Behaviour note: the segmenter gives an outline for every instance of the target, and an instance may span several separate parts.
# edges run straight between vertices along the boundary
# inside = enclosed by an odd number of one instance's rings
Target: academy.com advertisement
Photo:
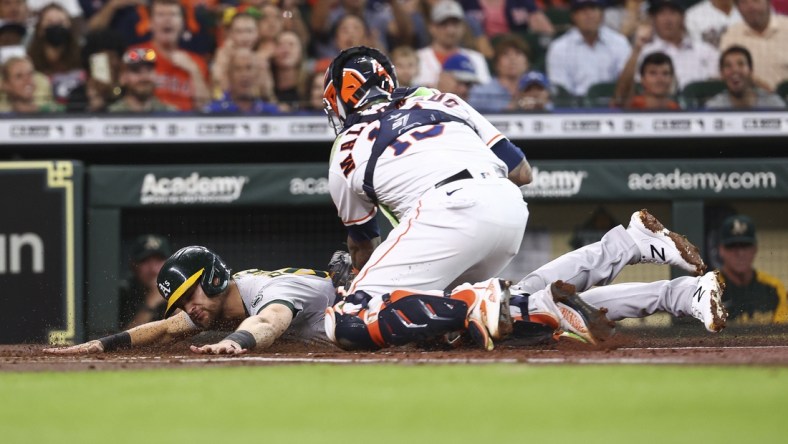
[[[526,199],[599,199],[656,198],[660,199],[725,197],[754,198],[784,197],[788,189],[788,165],[781,161],[748,159],[732,161],[663,160],[645,161],[590,161],[582,162],[537,161],[532,165],[533,177],[532,183],[521,188]]]
[[[636,190],[710,190],[717,194],[726,190],[775,189],[777,185],[777,174],[773,171],[749,171],[722,173],[708,171],[695,173],[685,172],[676,167],[671,173],[654,173],[630,174],[628,180],[628,189]]]
[[[788,193],[788,162],[772,159],[707,160],[645,160],[532,161],[533,182],[521,188],[524,198],[531,200],[571,199],[600,201],[629,199],[726,198],[784,198]],[[181,167],[157,166],[95,166],[90,168],[90,202],[93,207],[128,207],[174,205],[331,205],[326,178],[327,166],[321,163],[294,164],[236,165]]]

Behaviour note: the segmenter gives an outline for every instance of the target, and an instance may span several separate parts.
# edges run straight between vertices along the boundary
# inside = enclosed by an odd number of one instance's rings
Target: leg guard
[[[444,296],[431,295],[412,293],[405,291],[396,291],[389,295],[384,295],[384,304],[377,317],[376,324],[370,323],[370,328],[379,330],[380,335],[386,345],[403,345],[411,342],[429,339],[450,332],[465,329],[469,305],[465,301]]]
[[[324,321],[326,335],[335,344],[345,350],[376,350],[384,346],[375,342],[370,333],[366,320],[368,316],[368,304],[371,298],[367,293],[360,291],[342,298],[338,297],[335,305],[326,309]],[[352,307],[348,313],[348,306]]]

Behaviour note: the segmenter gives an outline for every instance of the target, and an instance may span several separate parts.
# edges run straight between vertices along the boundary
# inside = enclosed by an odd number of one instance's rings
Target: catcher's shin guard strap
[[[510,299],[510,307],[516,307],[512,312],[512,316],[519,321],[530,321],[529,314],[528,306],[529,294],[525,294],[521,295],[513,295]],[[518,316],[516,313],[518,308],[520,312]]]
[[[384,307],[380,310],[377,321],[381,336],[387,345],[401,345],[416,341],[428,339],[450,332],[464,329],[468,311],[468,304],[464,301],[441,296],[417,294],[411,294],[401,297],[395,294],[392,298],[384,297]]]

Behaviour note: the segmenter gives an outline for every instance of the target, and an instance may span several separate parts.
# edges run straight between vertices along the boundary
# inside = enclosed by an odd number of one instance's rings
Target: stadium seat
[[[529,57],[529,61],[530,69],[544,72],[546,50],[549,43],[549,36],[547,39],[539,34],[526,32],[522,32],[517,34],[524,38],[530,49],[531,53]]]
[[[571,11],[567,8],[547,7],[544,12],[547,17],[553,25],[556,30],[556,37],[565,32],[572,27],[571,16]]]
[[[609,108],[615,93],[616,83],[614,82],[603,82],[592,85],[588,90],[583,105],[588,108]]]
[[[700,81],[687,84],[681,91],[679,98],[683,109],[699,109],[704,107],[706,101],[712,97],[725,90],[725,84],[719,80],[710,80],[708,81]]]
[[[787,103],[788,103],[788,80],[785,80],[776,86],[776,94],[780,97]]]
[[[575,108],[579,107],[580,103],[580,99],[560,85],[555,84],[557,85],[553,85],[552,100],[553,103],[556,108]]]

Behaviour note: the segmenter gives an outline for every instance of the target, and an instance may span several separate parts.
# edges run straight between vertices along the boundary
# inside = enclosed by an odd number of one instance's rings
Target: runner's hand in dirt
[[[54,354],[67,354],[72,355],[81,354],[102,353],[104,352],[104,348],[101,342],[97,340],[93,340],[88,342],[67,347],[47,348],[43,349],[43,352]]]
[[[199,347],[192,345],[190,348],[192,352],[200,354],[222,354],[235,355],[244,354],[249,351],[240,347],[242,346],[231,340],[223,340],[215,344],[210,344]]]

